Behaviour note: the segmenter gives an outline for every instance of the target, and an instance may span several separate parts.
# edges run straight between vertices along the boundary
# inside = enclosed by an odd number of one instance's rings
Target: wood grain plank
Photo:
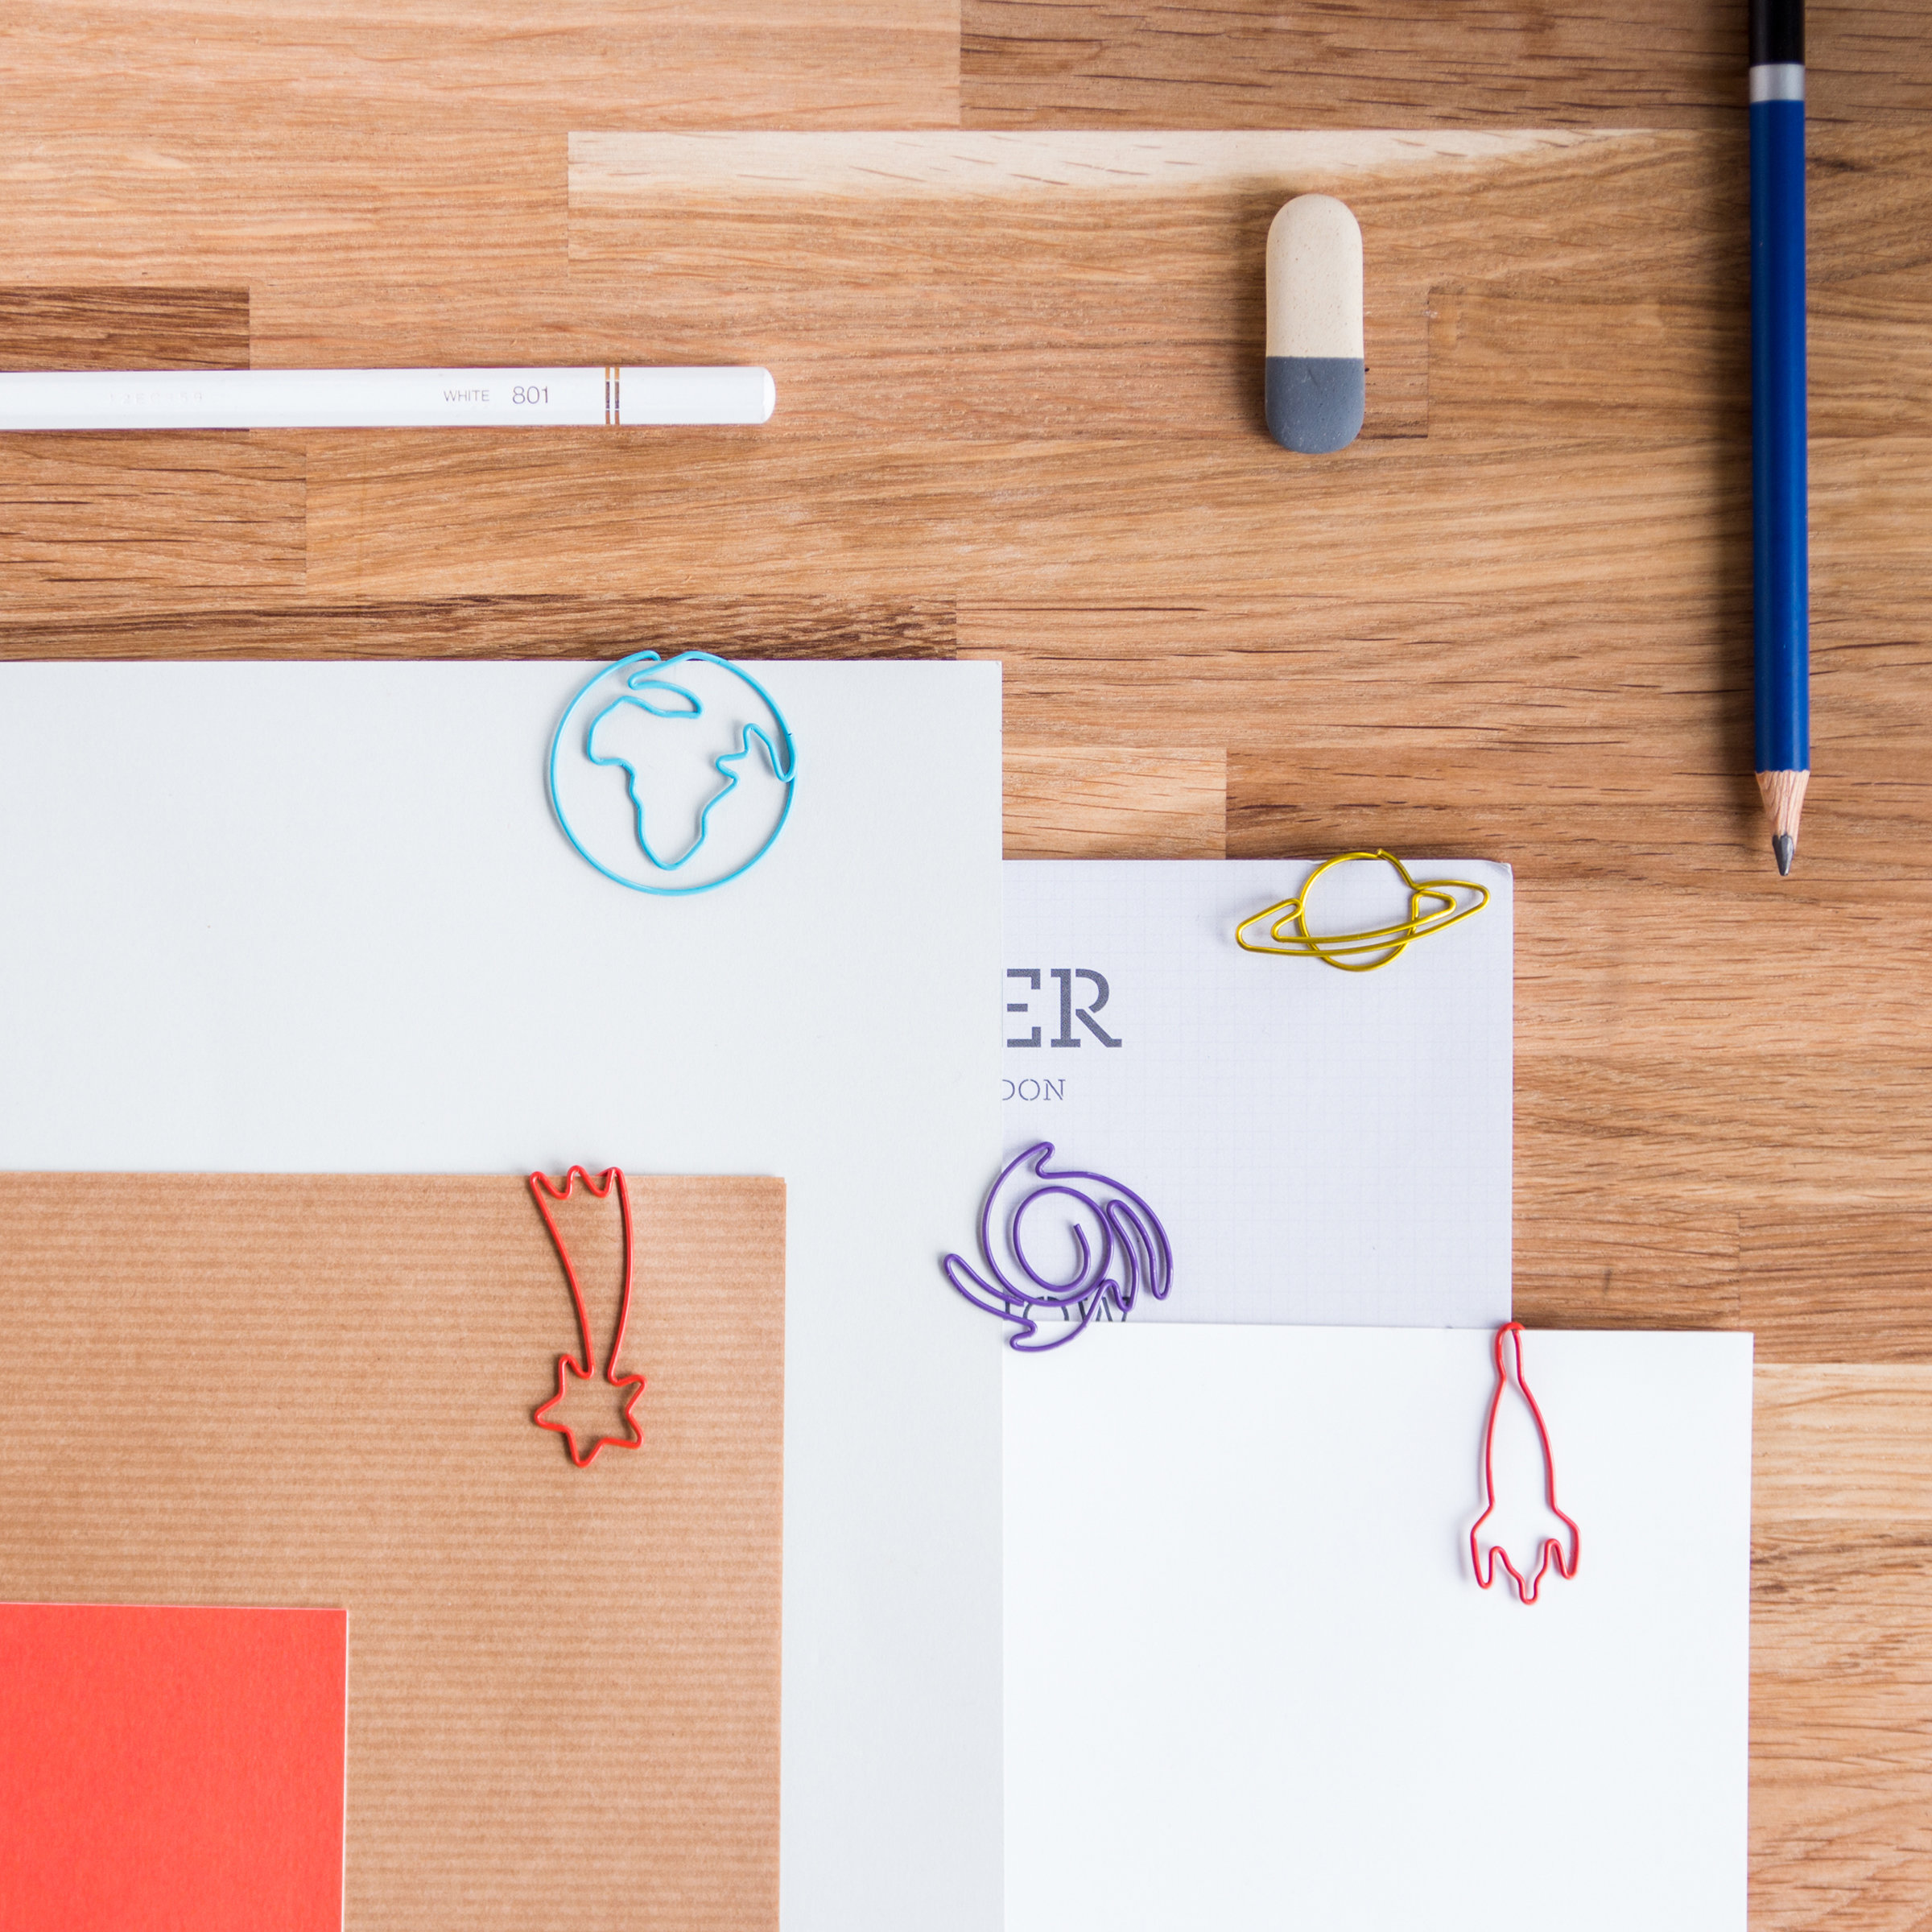
[[[1589,300],[1567,290],[1525,294],[1451,286],[1432,291],[1430,303],[1429,377],[1430,431],[1434,436],[1492,436],[1505,423],[1523,433],[1603,434],[1626,422],[1653,433],[1665,427],[1699,440],[1748,438],[1750,407],[1748,283],[1740,274],[1739,288],[1746,300],[1719,306],[1703,299]]]
[[[1196,427],[1263,435],[1258,403],[1267,225],[1284,200],[1313,188],[1344,195],[1363,222],[1367,255],[1368,438],[1421,436],[1429,426],[1428,291],[1483,278],[1536,286],[1547,306],[1525,354],[1585,384],[1603,353],[1578,325],[1607,317],[1612,350],[1623,314],[1742,302],[1744,147],[1734,136],[1632,133],[1136,133],[1038,131],[1020,134],[583,134],[571,138],[571,251],[573,266],[612,275],[648,262],[657,315],[672,331],[747,343],[778,373],[786,421],[831,430],[861,419],[872,430],[1059,437]],[[1661,389],[1667,404],[1649,427],[1710,427],[1703,363],[1679,356],[1650,374],[1615,423],[1620,432]],[[723,312],[687,308],[720,249],[738,269]],[[886,385],[863,353],[884,332],[902,341]],[[1461,398],[1479,434],[1488,366],[1472,369]],[[1542,427],[1499,410],[1488,427]]]
[[[691,318],[715,336],[759,343],[755,353],[778,374],[786,420],[811,428],[849,426],[856,404],[872,432],[1109,435],[1232,419],[1259,436],[1265,230],[1281,201],[1305,188],[1346,186],[1379,243],[1380,194],[1406,196],[1419,170],[1493,168],[1575,152],[1604,137],[1528,135],[1374,136],[786,134],[704,135],[573,135],[571,175],[572,264],[606,271],[648,260],[661,322],[678,331],[678,289],[703,287],[700,262],[724,246],[742,270],[727,312]],[[1426,417],[1426,275],[1398,256],[1368,281],[1365,321],[1371,375],[1365,436],[1420,436]],[[871,348],[882,330],[904,341],[883,387]]]
[[[1880,1210],[1835,1204],[1827,1209],[1768,1197],[1742,1214],[1740,1241],[1744,1262],[1742,1323],[1758,1332],[1761,1352],[1773,1359],[1870,1363],[1932,1360],[1932,1212],[1903,1205]]]
[[[1740,1319],[1740,1215],[1736,1207],[1682,1197],[1583,1192],[1560,1187],[1546,1173],[1518,1187],[1515,1207],[1513,1304],[1516,1318],[1536,1328],[1732,1328],[1749,1325]]]
[[[1499,589],[1484,601],[1427,596],[1321,596],[1286,585],[1275,597],[1195,595],[1141,603],[966,600],[961,609],[961,650],[1005,660],[1014,728],[1042,729],[1058,714],[1067,735],[1107,741],[1166,741],[1228,745],[1236,851],[1262,857],[1299,815],[1413,808],[1481,823],[1531,824],[1596,848],[1608,824],[1589,808],[1615,806],[1630,815],[1630,841],[1641,851],[1707,844],[1715,813],[1728,840],[1757,809],[1749,784],[1748,617],[1729,584],[1626,581],[1606,597]],[[1818,772],[1827,811],[1855,814],[1838,857],[1856,871],[1866,840],[1902,858],[1932,782],[1932,760],[1909,748],[1913,718],[1932,696],[1932,643],[1922,620],[1885,605],[1861,608],[1847,570],[1843,605],[1814,632]],[[1913,569],[1874,570],[1909,595]],[[1695,807],[1695,818],[1672,822],[1669,807]],[[1552,815],[1557,807],[1589,812],[1573,821]],[[1897,845],[1879,821],[1896,814]]]
[[[66,113],[38,127],[13,109],[0,136],[0,191],[8,216],[0,231],[0,282],[246,283],[267,270],[285,281],[321,283],[382,272],[438,291],[431,301],[475,300],[481,289],[561,266],[566,246],[566,187],[564,133],[526,135],[459,115],[403,114],[390,120],[337,119],[325,113],[237,116],[217,93],[197,114],[184,112],[155,127],[98,113],[78,124]]]
[[[611,658],[649,648],[667,655],[701,649],[720,655],[779,658],[948,658],[955,654],[955,613],[949,601],[855,601],[832,597],[597,597],[555,593],[529,597],[338,605],[291,603],[155,611],[143,608],[27,622],[0,620],[0,658]]]
[[[1220,753],[1193,749],[1160,751],[1052,744],[1008,737],[1005,753],[1005,852],[1007,858],[1220,858],[1225,856],[1226,760]]]
[[[1924,319],[1932,303],[1932,285],[1913,289],[1904,275],[1872,279],[1876,285],[1870,292],[1858,281],[1817,288],[1810,299],[1807,352],[1815,393],[1810,409],[1815,434],[1835,438],[1926,434],[1932,427],[1932,342],[1929,342]]]
[[[299,593],[304,580],[304,464],[300,452],[262,436],[212,434],[34,436],[0,439],[0,570],[9,616],[69,615],[76,606],[225,590],[254,597],[269,590]]]
[[[1498,584],[1485,598],[1397,591],[1323,594],[1292,579],[1275,592],[1026,601],[970,597],[961,604],[961,651],[1006,662],[1009,715],[1020,729],[1062,715],[1065,735],[1115,741],[1167,741],[1229,746],[1232,850],[1265,857],[1273,814],[1410,806],[1480,819],[1492,807],[1521,811],[1554,832],[1551,808],[1615,805],[1631,814],[1633,840],[1659,847],[1708,838],[1702,823],[1672,824],[1652,809],[1689,804],[1723,815],[1755,795],[1736,786],[1749,768],[1748,614],[1740,583],[1748,544],[1703,582],[1625,572],[1612,592]],[[1909,557],[1880,563],[1874,543],[1865,573],[1833,565],[1835,602],[1814,626],[1818,781],[1836,809],[1856,815],[1840,856],[1852,868],[1888,814],[1910,821],[1932,796],[1932,759],[1913,747],[1913,721],[1932,696],[1932,636],[1911,603],[1919,568]],[[1605,822],[1592,815],[1573,827],[1585,845],[1600,840]]]
[[[242,368],[250,361],[250,299],[247,288],[108,286],[0,287],[0,369]]]
[[[1362,221],[1367,254],[1368,439],[1424,434],[1433,378],[1424,329],[1430,287],[1484,276],[1539,285],[1549,308],[1525,314],[1547,324],[1525,352],[1586,382],[1603,349],[1579,336],[1579,320],[1646,308],[1743,300],[1743,147],[1733,136],[1637,134],[1100,134],[573,135],[570,171],[571,262],[614,279],[647,260],[656,319],[673,332],[745,343],[777,372],[787,423],[834,430],[861,415],[876,431],[1067,436],[1212,426],[1258,436],[1266,225],[1290,195],[1315,189],[1344,195]],[[1637,411],[1661,387],[1671,403],[1657,424],[1709,423],[1701,367],[1677,357],[1632,398]],[[704,266],[721,250],[739,270],[722,314]],[[902,339],[884,386],[869,349],[883,332]],[[1473,396],[1493,391],[1477,367]],[[1525,427],[1505,409],[1491,423]]]
[[[1768,835],[1755,782],[1742,773],[1680,775],[1663,794],[1610,762],[1580,772],[1571,754],[1521,741],[1505,747],[1458,755],[1418,745],[1378,766],[1373,745],[1230,753],[1229,851],[1233,857],[1295,856],[1366,844],[1409,851],[1463,852],[1509,857],[1530,883],[1597,881],[1641,896],[1662,886],[1723,894],[1735,882],[1754,907]],[[1927,778],[1834,745],[1818,752],[1817,810],[1807,801],[1803,848],[1806,886],[1879,886],[1917,877],[1924,842]],[[1645,921],[1666,909],[1681,917],[1685,902],[1674,897],[1645,909]],[[1695,927],[1682,938],[1696,953]]]
[[[1890,1241],[1901,1245],[1914,1238],[1932,1171],[1932,1152],[1922,1132],[1927,1080],[1924,1067],[1841,1054],[1695,1052],[1654,1058],[1637,1051],[1587,1057],[1518,1051],[1516,1068],[1518,1189],[1551,1187],[1612,1198],[1662,1197],[1735,1205],[1741,1213],[1770,1198],[1791,1207],[1858,1208],[1893,1216]],[[1814,1343],[1793,1349],[1801,1360],[1830,1348],[1827,1318]]]
[[[1707,237],[1704,273],[1694,287],[1636,270],[1638,280],[1545,276],[1525,262],[1485,283],[1471,284],[1459,268],[1431,292],[1429,357],[1431,434],[1492,434],[1502,423],[1565,431],[1624,419],[1695,435],[1748,435],[1749,389],[1746,186],[1743,155],[1712,139],[1696,202],[1687,211]],[[1932,220],[1932,153],[1909,134],[1865,128],[1819,130],[1810,142],[1814,189],[1809,212],[1813,436],[1922,435],[1932,420],[1932,360],[1922,324],[1932,286],[1922,239]]]
[[[1686,1187],[1648,1191],[1633,1177],[1613,1189],[1578,1190],[1562,1160],[1536,1158],[1519,1174],[1516,1203],[1515,1312],[1534,1327],[1740,1327],[1755,1331],[1760,1363],[1932,1363],[1932,1324],[1920,1311],[1926,1286],[1922,1262],[1926,1216],[1908,1202],[1877,1208],[1835,1203],[1715,1203]]]
[[[824,134],[790,131],[671,133],[607,131],[573,134],[570,144],[572,208],[580,219],[621,217],[646,204],[768,204],[778,198],[803,199],[822,208],[854,201],[869,205],[914,200],[948,205],[990,198],[1030,203],[1078,195],[1212,197],[1261,192],[1305,179],[1354,182],[1459,160],[1486,166],[1524,155],[1581,151],[1622,134],[1525,129],[1439,131],[1311,130],[1281,127],[1170,131],[1156,124],[1133,130],[1053,129],[1022,133],[873,131]]]
[[[1747,436],[1749,418],[1748,314],[1742,303],[1723,310],[1700,302],[1603,303],[1440,287],[1429,299],[1428,425],[1431,436],[1492,435],[1506,422],[1563,433],[1587,433],[1623,421],[1677,428],[1691,437]],[[1923,325],[1926,298],[1902,292],[1871,295],[1823,285],[1810,300],[1811,434],[1821,439],[1902,436],[1932,434],[1932,348]]]
[[[14,125],[72,125],[77,114],[140,131],[194,126],[237,111],[278,137],[295,115],[338,125],[452,117],[561,133],[572,126],[919,126],[957,123],[959,35],[957,0],[815,0],[808,8],[749,0],[563,0],[538,8],[513,0],[341,0],[325,8],[282,0],[237,6],[204,0],[18,0],[9,10],[4,73]]]
[[[993,270],[1024,271],[1036,287],[1089,277],[1091,261],[1114,262],[1112,280],[1175,291],[1197,275],[1261,281],[1267,222],[1286,199],[1311,191],[1341,195],[1362,221],[1368,283],[1428,284],[1525,274],[1594,284],[1601,297],[1650,285],[1678,298],[1732,283],[1747,149],[1737,132],[1531,130],[1336,133],[1299,131],[974,134],[574,134],[569,144],[572,263],[650,260],[663,270],[698,272],[724,248],[737,276],[789,287],[807,262],[869,292],[890,269],[943,270],[957,258],[959,225],[977,222],[975,254]],[[1909,138],[1882,131],[1844,135],[1820,158],[1852,178],[1871,173],[1888,184],[1850,199],[1883,204],[1886,253],[1859,260],[1873,270],[1898,255],[1922,192]],[[1121,257],[1115,232],[1125,222],[1146,235],[1139,258]]]
[[[1734,9],[1714,0],[1640,0],[1631,6],[1538,0],[1504,9],[1459,2],[1397,11],[1362,0],[1283,5],[1255,0],[1128,8],[1103,0],[965,0],[961,10],[963,119],[968,126],[1446,126],[1474,124],[1713,125],[1741,112],[1742,27]],[[1866,6],[1814,3],[1807,22],[1813,114],[1822,120],[1922,120],[1932,112],[1932,36],[1922,10],[1902,0]]]
[[[1932,1368],[1760,1366],[1757,1374],[1753,1506],[1752,1921],[1755,1926],[1897,1932],[1922,1927],[1932,1887],[1932,1670],[1922,1637],[1932,1601]]]
[[[1152,601],[1172,594],[1177,577],[1202,592],[1273,593],[1286,558],[1307,583],[1375,581],[1394,596],[1481,597],[1502,575],[1517,591],[1547,598],[1552,630],[1641,581],[1653,595],[1707,601],[1748,526],[1748,463],[1731,447],[1621,440],[1466,444],[1441,456],[1416,441],[1360,442],[1340,456],[1289,463],[1265,434],[1012,444],[927,439],[832,441],[792,434],[775,421],[762,430],[667,431],[639,438],[605,431],[316,434],[309,437],[311,582],[321,596],[415,597],[541,592],[565,571],[586,591],[731,589],[751,575],[776,589],[809,590],[827,569],[872,595],[998,595],[1020,582],[1067,601]],[[1818,464],[1813,491],[1823,551],[1841,569],[1880,561],[1889,514],[1907,514],[1924,456],[1918,443],[1896,438],[1896,476]],[[1840,493],[1849,491],[1861,515],[1839,516]]]
[[[1922,136],[1905,127],[1819,127],[1814,138],[1807,120],[1806,223],[1827,241],[1815,263],[1808,262],[1807,281],[1814,287],[1884,282],[1897,287],[1924,289],[1929,267],[1924,242],[1928,213],[1932,213],[1932,171]]]
[[[1932,1366],[1843,1364],[1779,1367],[1759,1371],[1755,1402],[1753,1520],[1768,1534],[1792,1526],[1841,1523],[1932,1534]]]
[[[792,537],[803,503],[877,538],[916,526],[923,559],[1064,575],[1069,551],[1133,551],[1071,471],[1095,459],[1136,513],[1133,539],[1171,527],[1174,554],[1212,565],[1236,542],[1261,555],[1248,580],[1272,580],[1274,556],[1292,554],[1331,580],[1389,581],[1391,555],[1431,561],[1437,595],[1466,559],[1492,588],[1546,564],[1605,608],[1607,580],[1562,547],[1579,535],[1668,574],[1660,539],[1703,560],[1704,590],[1743,584],[1747,481],[1733,328],[1697,330],[1612,412],[1580,413],[1582,367],[1638,362],[1682,314],[1726,312],[1739,295],[1742,147],[1733,134],[1573,135],[1481,147],[1480,138],[1288,136],[883,135],[848,155],[835,138],[807,134],[573,137],[572,248],[579,269],[602,278],[611,315],[625,316],[625,266],[650,264],[654,316],[672,339],[774,349],[782,400],[758,461],[800,436],[863,440],[865,488],[844,517],[837,477],[784,478],[782,512],[734,475],[729,490],[679,469],[708,515],[724,495]],[[1459,367],[1446,331],[1443,436],[1472,442],[1459,526],[1433,523],[1408,476],[1381,497],[1368,444],[1328,464],[1288,464],[1265,440],[1256,408],[1259,248],[1267,218],[1286,189],[1317,184],[1339,170],[1381,249],[1376,287],[1422,292],[1452,272],[1476,343],[1482,317],[1527,332],[1528,406],[1512,415],[1508,358],[1475,352]],[[1819,453],[1820,586],[1831,590],[1839,521],[1866,515],[1889,488],[1902,516],[1916,506],[1914,452],[1905,449],[1889,477],[1859,452],[1835,464],[1828,444]],[[991,541],[953,516],[943,481],[923,473],[919,449],[959,437],[1007,440],[1024,435],[1034,485],[963,473],[961,493],[1005,512]],[[1534,478],[1534,505],[1561,504],[1563,528],[1513,522],[1486,484],[1538,450],[1561,456],[1566,479]],[[1399,367],[1378,435],[1410,439],[1429,425],[1397,309],[1384,345]],[[565,543],[610,564],[600,497],[634,496],[601,461],[573,468],[584,528]],[[1572,417],[1634,454],[1634,440],[1666,436],[1673,447],[1620,478],[1585,434],[1551,448],[1548,415],[1573,403]],[[1085,437],[1115,445],[1157,431],[1191,488],[1141,467],[1141,449],[1078,450]],[[502,573],[476,589],[522,590],[504,533],[473,531],[464,545]],[[733,262],[732,308],[700,327],[696,301],[720,252]],[[1845,137],[1841,160],[1859,179],[1893,157],[1885,134]],[[1090,195],[1079,182],[1109,169],[1125,183],[1113,196]],[[1046,498],[1080,507],[1080,527],[1055,522]],[[356,577],[389,568],[357,539]],[[318,543],[319,582],[339,531],[332,523]],[[1916,208],[1926,168],[1893,199]],[[957,571],[943,588],[968,596],[980,586]],[[1224,480],[1199,444],[1220,438]],[[621,333],[643,333],[634,295]],[[874,481],[912,514],[890,516]],[[840,568],[861,567],[838,532]],[[815,300],[807,279],[842,296]],[[1576,497],[1586,476],[1607,492]]]
[[[1757,1533],[1753,1546],[1750,1924],[1790,1932],[1922,1932],[1932,1881],[1932,1770],[1925,1740],[1932,1732],[1932,1695],[1922,1662],[1922,1633],[1932,1596],[1932,1542],[1922,1530],[1870,1527],[1853,1534],[1835,1525],[1813,1534]]]
[[[1161,719],[1171,743],[1225,744],[1230,750],[1231,826],[1240,825],[1241,856],[1266,856],[1298,814],[1381,810],[1397,802],[1476,813],[1488,804],[1713,803],[1744,764],[1746,624],[1727,587],[1687,576],[1630,585],[1614,606],[1558,584],[1468,599],[1443,583],[1324,595],[1319,584],[1350,578],[1314,567],[1311,586],[1291,579],[1272,596],[1205,592],[1137,602],[968,599],[961,605],[961,652],[1005,661],[1009,715],[1018,729],[1060,713],[1073,735],[1136,741]],[[1319,568],[1318,533],[1307,517],[1302,555]]]
[[[1902,1150],[1877,1117],[1889,1106],[1895,1121],[1911,1109],[1890,1069],[1806,1055],[1733,1068],[1711,1063],[1688,1034],[1672,1091],[1678,1113],[1668,1119],[1658,1096],[1669,1073],[1612,1055],[1558,1063],[1525,1055],[1517,1062],[1518,1307],[1563,1325],[1644,1319],[1656,1325],[1742,1326],[1756,1331],[1760,1361],[1814,1362],[1864,1358],[1932,1363],[1932,1327],[1918,1311],[1914,1265],[1922,1253],[1926,1166],[1922,1121],[1903,1128]],[[1833,1227],[1854,1232],[1862,1245],[1855,1270],[1833,1267],[1847,1236],[1829,1237]],[[1732,1108],[1782,1102],[1742,1128],[1728,1117]],[[1873,1125],[1844,1124],[1843,1113],[1863,1109]],[[1922,1067],[1909,1080],[1923,1088]]]
[[[1808,840],[1802,900],[1765,879],[1765,829],[1748,779],[1712,779],[1701,797],[1686,784],[1668,802],[1612,775],[1580,774],[1573,782],[1505,749],[1459,754],[1416,749],[1386,771],[1361,752],[1230,758],[1230,852],[1239,857],[1305,855],[1372,844],[1403,852],[1471,853],[1505,860],[1517,869],[1518,996],[1546,991],[1553,1018],[1528,1038],[1557,1051],[1628,1038],[1638,1016],[1712,1044],[1743,1042],[1771,1009],[1780,1015],[1774,1037],[1795,1051],[1818,1051],[1832,1042],[1915,1057],[1923,995],[1920,960],[1932,898],[1918,852],[1927,783],[1833,758],[1832,791],[1815,850]],[[1526,778],[1564,787],[1560,820],[1510,795]],[[1831,995],[1857,984],[1856,1004]]]
[[[1025,442],[1045,433],[1068,438],[1166,435],[1192,421],[1227,419],[1261,436],[1263,302],[1260,281],[1190,275],[1167,295],[1133,275],[1135,237],[1098,225],[1062,251],[1063,279],[1046,283],[1018,254],[984,255],[985,222],[953,220],[950,256],[856,291],[766,230],[753,238],[723,221],[718,231],[749,262],[743,283],[720,294],[640,242],[634,266],[613,259],[539,279],[481,305],[427,308],[404,283],[254,286],[254,358],[265,365],[353,365],[385,357],[431,365],[508,361],[539,363],[753,362],[774,370],[778,409],[766,436],[951,437]],[[1427,329],[1425,290],[1390,284],[1377,291],[1364,325],[1377,382],[1364,434],[1373,439],[1420,436],[1426,430]],[[1160,242],[1191,255],[1222,245],[1178,207],[1166,208]]]

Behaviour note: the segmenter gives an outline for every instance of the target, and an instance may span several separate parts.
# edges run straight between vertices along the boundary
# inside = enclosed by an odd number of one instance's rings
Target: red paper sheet
[[[347,1612],[333,1610],[0,1604],[0,1899],[8,1932],[73,1932],[97,1927],[132,1932],[341,1932]]]

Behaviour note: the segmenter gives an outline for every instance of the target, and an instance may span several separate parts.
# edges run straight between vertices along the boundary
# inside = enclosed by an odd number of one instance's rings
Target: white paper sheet
[[[1510,1314],[1513,950],[1511,873],[1504,865],[1405,857],[1414,877],[1475,881],[1491,894],[1483,910],[1420,939],[1380,971],[1344,972],[1315,960],[1254,956],[1233,943],[1238,922],[1300,890],[1315,861],[1157,862],[1009,861],[1005,867],[1005,1131],[1008,1159],[1041,1140],[1055,1146],[1053,1165],[1099,1172],[1142,1197],[1161,1220],[1174,1253],[1171,1292],[1137,1298],[1130,1319],[1494,1327]],[[1406,914],[1407,896],[1386,866],[1368,864],[1327,874],[1310,906],[1311,927],[1322,933],[1377,927]],[[1043,1248],[1044,1274],[1069,1273],[1068,1257]]]
[[[1531,1333],[1525,1365],[1550,1426],[1562,1505],[1583,1531],[1578,1576],[1546,1579],[1534,1606],[1472,1581],[1468,1531],[1480,1510],[1480,1439],[1492,1377],[1489,1337],[1469,1332],[1159,1325],[1100,1327],[1052,1356],[1005,1358],[1007,1932],[1173,1932],[1179,1927],[1311,1927],[1323,1932],[1471,1932],[1520,1919],[1575,1932],[1741,1932],[1745,1919],[1752,1338],[1740,1334]]]
[[[0,666],[0,1165],[43,1169],[510,1171],[614,1162],[642,1171],[775,1173],[789,1182],[782,1894],[787,1928],[991,1928],[1000,1912],[999,1369],[934,1264],[962,1183],[996,1162],[997,1046],[987,1001],[999,975],[1000,683],[995,665],[770,665],[754,667],[796,738],[799,771],[790,820],[753,872],[695,899],[649,898],[601,877],[565,841],[545,793],[551,731],[591,666],[550,663]]]

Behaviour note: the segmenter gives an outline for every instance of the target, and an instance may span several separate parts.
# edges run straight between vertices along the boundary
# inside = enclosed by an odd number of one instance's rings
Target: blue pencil
[[[1755,728],[1757,777],[1772,829],[1773,849],[1781,875],[1790,874],[1810,770],[1804,71],[1802,0],[1749,0],[1749,93]]]

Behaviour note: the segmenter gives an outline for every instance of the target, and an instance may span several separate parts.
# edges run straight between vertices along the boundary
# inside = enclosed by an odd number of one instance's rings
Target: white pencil
[[[762,367],[611,367],[597,368],[503,368],[0,373],[0,431],[362,427],[467,426],[601,426],[756,424],[769,419],[776,402],[773,377]]]

